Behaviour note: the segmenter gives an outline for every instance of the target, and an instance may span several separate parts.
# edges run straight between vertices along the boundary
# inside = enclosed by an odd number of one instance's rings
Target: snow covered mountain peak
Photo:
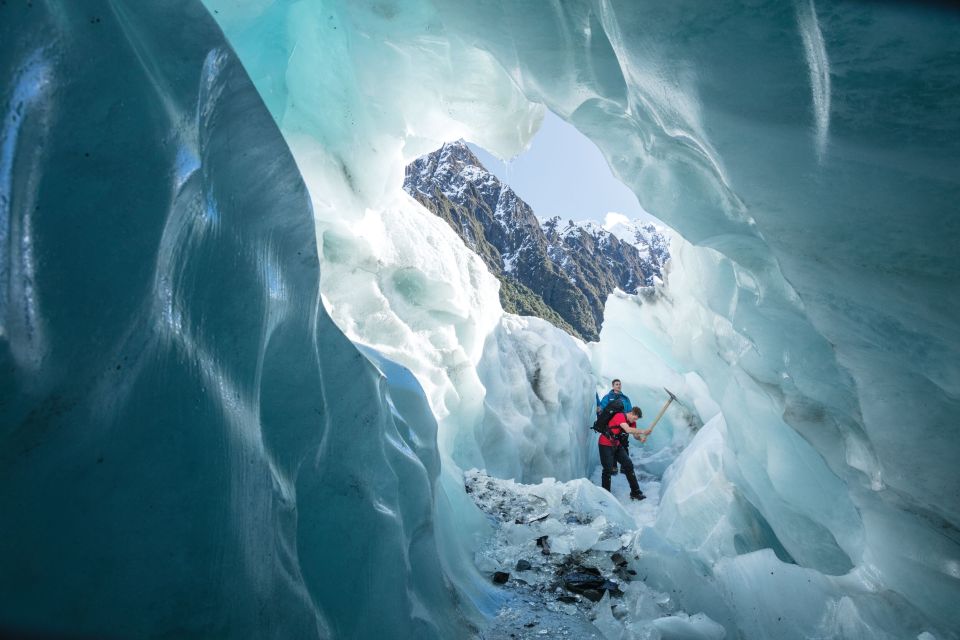
[[[501,302],[505,310],[524,315],[538,316],[588,341],[598,339],[606,297],[616,288],[632,294],[640,287],[651,286],[659,276],[668,254],[666,239],[654,229],[642,229],[641,222],[631,223],[637,230],[629,240],[622,240],[595,222],[562,222],[559,216],[539,222],[530,206],[484,167],[463,140],[443,144],[438,150],[416,160],[407,167],[404,189],[428,209],[446,220],[468,246],[478,254],[501,282]]]
[[[640,286],[651,286],[654,282],[654,278],[658,278],[669,256],[669,241],[665,228],[649,221],[639,219],[631,220],[622,214],[612,212],[607,214],[605,222],[601,224],[592,220],[575,221],[569,219],[565,223],[557,216],[540,221],[547,235],[553,235],[567,242],[574,242],[581,237],[589,237],[599,246],[616,246],[623,243],[634,247],[644,261],[649,264],[651,277]]]
[[[669,255],[669,242],[664,227],[648,220],[636,219],[632,220],[622,214],[614,212],[608,212],[602,226],[603,230],[634,246],[642,253],[647,252],[652,259],[658,260],[662,264]]]

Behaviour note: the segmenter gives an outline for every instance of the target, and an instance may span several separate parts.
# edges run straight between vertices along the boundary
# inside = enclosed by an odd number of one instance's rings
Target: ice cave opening
[[[470,637],[747,638],[957,638],[960,627],[960,480],[955,417],[960,409],[960,229],[954,211],[960,198],[959,11],[941,3],[783,2],[523,2],[275,0],[49,1],[0,4],[0,623],[0,632],[50,637]],[[527,146],[548,109],[586,135],[641,204],[673,228],[666,285],[608,297],[598,341],[579,341],[544,320],[503,312],[497,279],[448,224],[403,190],[405,166],[451,140],[465,139],[510,158]],[[632,399],[651,415],[668,387],[683,399],[637,457],[656,503],[634,505],[595,486],[594,390],[612,377],[630,378]]]
[[[957,16],[927,8],[763,4],[748,12],[730,8],[729,22],[629,4],[471,7],[454,2],[344,8],[325,4],[251,9],[255,19],[209,2],[281,127],[315,200],[324,287],[328,311],[347,335],[412,368],[438,418],[438,443],[445,470],[484,468],[501,478],[547,475],[563,480],[583,476],[591,461],[582,433],[582,382],[593,369],[606,379],[627,368],[638,379],[649,374],[649,406],[658,404],[660,386],[679,388],[705,426],[674,469],[655,527],[644,529],[648,583],[676,597],[682,610],[703,613],[745,637],[905,635],[954,629],[947,605],[956,589],[955,476],[942,436],[946,407],[956,403],[950,306],[936,291],[958,266],[944,235],[944,193],[955,192],[956,181],[928,161],[957,151],[941,145],[942,119],[917,127],[915,115],[947,99],[947,91],[914,91],[906,76],[893,83],[883,67],[923,69],[929,82],[955,87],[956,77],[931,61],[954,49],[946,35]],[[395,188],[402,165],[448,139],[467,138],[508,157],[524,146],[543,116],[544,104],[598,144],[615,172],[651,210],[679,231],[668,289],[652,299],[611,298],[602,332],[588,362],[546,327],[501,315],[480,268],[448,255],[442,225],[424,221]],[[465,517],[459,472],[441,482],[451,511],[438,511],[439,523]],[[468,556],[447,556],[448,569],[461,590],[481,602],[475,577],[457,576]],[[892,444],[891,416],[906,411],[916,426],[915,437]],[[915,143],[902,148],[893,141],[908,121]],[[919,402],[907,390],[919,385],[939,401]],[[531,389],[535,369],[556,388]],[[946,474],[915,473],[922,459]],[[898,344],[911,359],[891,367]],[[896,25],[911,25],[910,37],[898,41]],[[310,105],[330,102],[340,106],[318,114]],[[868,49],[880,62],[865,63],[857,53]],[[930,226],[905,222],[908,209]],[[891,243],[897,243],[896,268],[889,268]],[[465,526],[441,537],[461,541]],[[318,80],[311,69],[332,69]]]

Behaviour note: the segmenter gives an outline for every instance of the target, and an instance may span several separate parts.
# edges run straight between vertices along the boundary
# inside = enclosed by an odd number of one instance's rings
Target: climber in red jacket
[[[598,440],[600,460],[602,467],[602,487],[610,492],[611,477],[614,473],[618,463],[629,484],[631,490],[630,497],[634,500],[644,500],[645,496],[640,489],[634,470],[634,465],[628,454],[626,443],[628,437],[632,435],[639,439],[648,434],[634,426],[637,420],[643,415],[638,406],[625,413],[616,413],[608,422],[608,429],[606,433],[601,433]]]

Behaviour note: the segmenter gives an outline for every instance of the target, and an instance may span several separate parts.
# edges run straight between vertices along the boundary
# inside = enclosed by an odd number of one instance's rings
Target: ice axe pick
[[[677,399],[677,396],[668,389],[664,388],[669,396],[669,398],[659,412],[647,430],[646,429],[648,437],[653,429],[662,417],[672,402]]]

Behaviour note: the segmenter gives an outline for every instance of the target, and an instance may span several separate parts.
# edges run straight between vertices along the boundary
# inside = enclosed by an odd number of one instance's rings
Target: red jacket
[[[616,413],[611,419],[608,424],[610,431],[613,436],[616,436],[623,431],[620,427],[620,425],[630,424],[627,421],[624,413]],[[600,434],[598,442],[603,446],[619,446],[619,441],[615,438],[613,442],[603,434]]]

